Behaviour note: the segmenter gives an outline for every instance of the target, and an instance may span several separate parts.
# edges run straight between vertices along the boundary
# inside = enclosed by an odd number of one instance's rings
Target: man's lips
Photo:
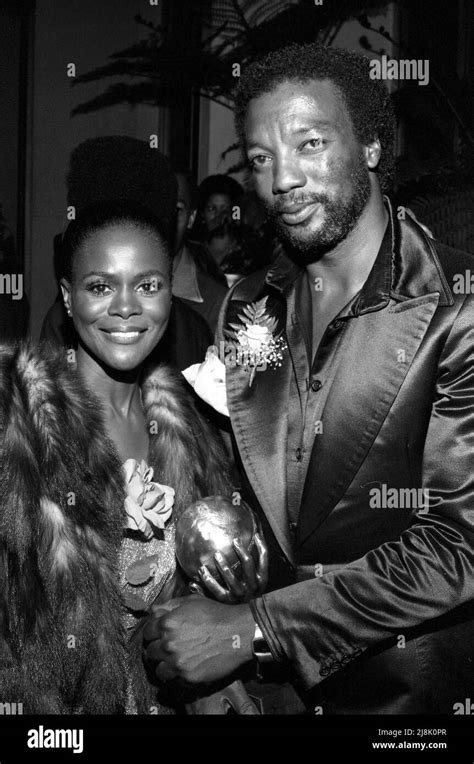
[[[286,225],[296,225],[305,221],[319,205],[319,202],[309,202],[307,203],[294,204],[281,207],[278,211],[278,215]]]

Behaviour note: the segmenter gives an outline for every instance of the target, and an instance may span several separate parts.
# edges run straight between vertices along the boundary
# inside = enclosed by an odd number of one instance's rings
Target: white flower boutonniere
[[[282,365],[283,352],[288,346],[281,337],[281,333],[275,334],[278,322],[266,312],[267,296],[260,301],[245,306],[238,317],[243,324],[229,324],[232,330],[224,330],[226,341],[220,343],[220,349],[214,345],[208,348],[205,360],[200,364],[194,364],[181,372],[194,389],[197,395],[221,414],[229,416],[226,392],[226,367],[241,366],[250,373],[249,383],[251,387],[256,371],[264,371],[269,366],[277,367]]]
[[[262,371],[269,367],[280,367],[283,359],[283,351],[287,349],[287,345],[280,332],[276,335],[277,319],[268,314],[266,306],[268,297],[266,296],[260,300],[244,307],[238,317],[243,324],[230,323],[231,330],[223,330],[231,346],[236,352],[235,365],[242,365],[250,373],[249,386],[251,386],[257,370]]]

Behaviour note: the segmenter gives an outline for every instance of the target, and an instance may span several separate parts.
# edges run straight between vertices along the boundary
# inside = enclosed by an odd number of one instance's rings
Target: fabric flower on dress
[[[153,482],[153,468],[147,466],[143,459],[140,463],[134,459],[127,459],[123,466],[125,477],[125,486],[127,493],[125,500],[125,509],[127,516],[126,528],[137,530],[143,533],[146,539],[150,539],[154,534],[154,528],[163,529],[172,512],[174,502],[175,492],[173,488]]]

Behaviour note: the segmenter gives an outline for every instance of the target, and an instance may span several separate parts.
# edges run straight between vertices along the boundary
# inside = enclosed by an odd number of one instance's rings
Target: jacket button
[[[312,391],[316,392],[319,391],[322,386],[322,382],[318,379],[316,379],[312,381],[310,386],[311,386]]]
[[[326,677],[329,675],[330,671],[328,668],[324,668],[320,669],[320,676],[322,677]]]

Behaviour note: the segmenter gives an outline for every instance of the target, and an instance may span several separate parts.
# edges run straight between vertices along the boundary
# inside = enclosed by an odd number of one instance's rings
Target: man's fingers
[[[143,629],[143,641],[146,643],[155,640],[161,636],[161,624],[160,626],[161,617],[154,616],[149,618]]]
[[[159,613],[159,611],[169,612],[181,606],[183,602],[181,598],[172,599],[165,603],[159,603],[151,605],[151,613],[154,615]]]
[[[162,640],[157,639],[149,643],[145,649],[147,659],[151,662],[159,662],[165,660],[170,659],[170,654],[163,646]]]
[[[183,604],[183,600],[176,599],[164,604],[151,605],[151,614],[143,630],[143,640],[146,642],[154,640],[161,636],[162,627],[161,622],[162,618],[172,611],[179,607]]]
[[[155,674],[158,680],[165,682],[177,678],[177,673],[172,667],[166,660],[162,660],[155,669]]]

